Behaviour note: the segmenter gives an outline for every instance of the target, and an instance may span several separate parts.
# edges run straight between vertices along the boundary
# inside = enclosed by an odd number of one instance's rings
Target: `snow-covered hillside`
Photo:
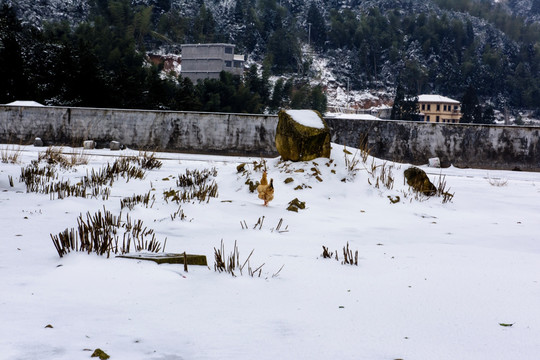
[[[0,217],[2,224],[0,275],[0,347],[3,359],[88,359],[97,347],[115,359],[175,360],[193,359],[536,359],[540,350],[540,243],[537,235],[540,224],[540,173],[424,168],[435,184],[442,180],[454,196],[451,202],[443,202],[441,197],[417,198],[404,183],[403,172],[409,165],[386,162],[368,156],[363,160],[359,151],[333,144],[331,158],[297,163],[266,159],[157,153],[162,166],[145,172],[144,179],[116,179],[105,196],[83,198],[29,193],[19,179],[22,167],[28,167],[46,149],[1,145],[1,155],[9,163],[0,163]],[[77,226],[77,217],[107,210],[117,217],[122,212],[122,222],[141,220],[169,252],[207,255],[209,266],[190,266],[186,273],[181,265],[170,265],[74,252],[60,258],[50,237]],[[71,159],[89,164],[66,168],[54,167],[60,181],[69,180],[74,185],[123,156],[143,157],[136,151],[85,150],[66,148],[62,151],[76,154]],[[188,173],[208,169],[208,182],[217,184],[217,197],[177,204],[169,190],[181,190],[177,182]],[[238,246],[240,265],[250,258],[241,276],[237,267],[236,277],[214,271],[214,252],[223,245],[225,258]],[[266,164],[269,178],[274,178],[275,198],[266,208],[245,182],[260,180],[262,170]],[[149,193],[150,202],[121,210],[121,199]],[[358,251],[358,265],[343,264],[343,248],[348,246],[352,254]],[[305,203],[305,209],[285,210],[294,198]],[[332,258],[322,258],[323,246],[333,253]],[[249,277],[247,269],[262,269]]]

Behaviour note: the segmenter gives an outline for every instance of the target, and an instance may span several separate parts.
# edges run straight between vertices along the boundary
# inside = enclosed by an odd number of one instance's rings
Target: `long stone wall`
[[[115,140],[130,148],[146,150],[158,150],[229,155],[276,156],[275,138],[278,116],[184,112],[55,107],[34,107],[0,106],[0,143],[31,144],[37,136],[47,145],[72,145],[81,146],[83,140],[95,140],[99,147],[108,147],[110,141]],[[540,171],[540,127],[516,127],[421,123],[417,122],[337,119],[327,118],[332,134],[332,141],[352,147],[365,147],[376,157],[415,164],[426,164],[429,158],[439,157],[443,166],[450,166],[501,169],[515,169]]]
[[[99,147],[108,147],[110,142],[114,140],[130,148],[149,150],[163,150],[215,154],[267,156],[277,156],[274,139],[277,122],[277,116],[205,113],[83,108],[49,107],[22,107],[0,106],[0,142],[31,144],[35,137],[40,137],[46,145],[81,145],[83,140],[94,140]]]
[[[458,124],[449,124],[414,122],[403,121],[327,119],[328,123],[332,130],[332,141],[341,144],[353,147],[366,147],[374,156],[390,160],[415,164],[427,164],[429,158],[440,157],[442,167],[450,166],[495,169],[540,171],[540,127],[528,127]]]

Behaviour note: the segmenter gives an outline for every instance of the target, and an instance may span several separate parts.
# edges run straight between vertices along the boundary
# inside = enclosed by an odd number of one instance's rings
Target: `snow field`
[[[277,159],[265,159],[269,178],[274,178],[275,198],[267,208],[245,184],[246,179],[259,180],[262,172],[254,169],[253,162],[261,163],[262,159],[157,153],[164,165],[158,170],[149,170],[143,180],[115,181],[108,200],[73,198],[51,201],[48,195],[26,193],[24,184],[17,182],[21,167],[36,159],[40,148],[22,147],[19,164],[0,164],[0,213],[4,231],[0,243],[0,284],[0,350],[6,359],[86,359],[99,347],[114,359],[370,359],[535,359],[540,351],[540,276],[540,244],[538,233],[540,222],[540,175],[535,173],[423,167],[435,184],[441,173],[454,196],[452,202],[442,203],[441,198],[415,200],[403,180],[403,171],[409,166],[370,158],[353,175],[346,170],[345,155],[351,160],[358,150],[347,148],[352,154],[347,156],[340,145],[333,144],[331,159],[318,159],[304,163],[285,163]],[[138,204],[129,215],[155,230],[158,241],[167,238],[166,251],[207,255],[210,268],[191,266],[186,274],[182,265],[166,265],[73,252],[60,259],[49,236],[75,226],[78,215],[105,209],[120,214],[120,198],[151,191],[156,197],[151,209]],[[170,220],[179,205],[163,201],[163,191],[175,187],[176,179],[188,169],[206,169],[216,167],[219,196],[206,203],[181,204],[187,220]],[[261,277],[237,276],[214,272],[214,250],[224,241],[225,255],[231,254],[236,240],[242,262],[254,250],[249,262],[252,269],[263,265]],[[110,154],[137,155],[136,151],[89,150],[90,163],[60,173],[75,182],[91,167],[98,169],[113,158]],[[371,164],[393,166],[394,188],[369,186]],[[342,265],[342,248],[348,243],[351,250],[359,252],[358,266]],[[306,209],[296,213],[284,210],[294,197],[306,202]],[[339,254],[339,260],[322,258],[322,245]],[[489,179],[504,179],[505,186],[494,186]],[[401,201],[393,205],[386,196],[400,196]],[[236,167],[245,162],[247,173],[238,173]],[[14,187],[9,186],[8,175],[14,178]],[[252,229],[264,215],[262,226]],[[323,181],[316,179],[314,167]],[[288,176],[295,180],[285,185]],[[275,230],[282,219],[281,231]]]

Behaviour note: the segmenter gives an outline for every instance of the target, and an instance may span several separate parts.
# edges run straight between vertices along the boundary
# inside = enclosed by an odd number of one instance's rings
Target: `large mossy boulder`
[[[318,111],[308,110],[281,110],[278,115],[279,117],[275,140],[277,149],[283,160],[300,161],[307,161],[322,157],[330,158],[330,129]]]
[[[410,167],[404,171],[404,175],[407,181],[407,184],[413,188],[416,191],[428,196],[432,196],[436,194],[437,189],[429,179],[426,173],[422,170],[416,167]]]

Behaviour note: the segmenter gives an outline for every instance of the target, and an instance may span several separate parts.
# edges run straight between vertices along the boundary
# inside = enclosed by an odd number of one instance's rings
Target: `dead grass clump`
[[[253,270],[249,262],[249,261],[254,251],[253,249],[241,266],[240,256],[236,240],[233,251],[228,257],[224,256],[225,252],[223,240],[221,240],[221,245],[219,249],[214,248],[215,262],[214,266],[214,270],[218,272],[225,272],[229,273],[235,278],[239,272],[240,276],[243,276],[243,271],[247,263],[247,268],[249,276],[254,277],[256,274],[259,278],[262,273],[262,268],[265,264],[264,263],[258,267]]]
[[[245,183],[248,186],[250,193],[254,193],[259,185],[260,184],[258,180],[254,180],[250,177],[252,173],[247,163],[242,163],[236,167],[237,173],[246,178]],[[261,159],[261,162],[253,161],[251,165],[253,169],[253,171],[258,172],[267,171],[267,163],[265,159]],[[256,176],[259,177],[259,175]]]
[[[90,156],[84,153],[84,149],[79,149],[81,150],[74,150],[69,156],[68,160],[71,167],[76,166],[82,165],[86,165],[89,163],[90,157]]]
[[[125,221],[122,221],[122,212],[119,216],[115,216],[104,208],[104,212],[99,211],[93,215],[88,212],[85,219],[81,214],[77,220],[78,224],[76,229],[66,229],[57,235],[50,235],[53,243],[60,257],[72,251],[85,251],[88,253],[95,252],[98,256],[107,255],[109,258],[111,253],[116,254],[122,254],[129,253],[132,245],[135,251],[142,251],[157,252],[164,251],[165,246],[156,240],[154,230],[146,228],[141,220],[136,220],[132,221],[127,214]]]
[[[120,177],[125,178],[128,183],[130,179],[144,179],[146,172],[138,165],[133,164],[133,158],[117,158],[112,165],[109,163],[97,171],[93,169],[84,177],[82,181],[85,186],[94,187],[94,186],[105,185],[112,186],[115,180],[119,179]]]
[[[454,193],[450,193],[450,188],[447,188],[446,177],[441,174],[440,173],[437,183],[436,188],[437,188],[436,192],[436,196],[438,196],[442,198],[442,204],[452,201],[453,197],[454,197]]]
[[[133,208],[138,204],[142,204],[147,208],[152,208],[153,205],[155,201],[155,195],[152,195],[150,190],[147,194],[141,195],[134,195],[131,197],[127,197],[120,200],[120,205],[123,210],[126,206],[129,210],[133,210]],[[152,200],[151,204],[150,200]]]
[[[70,196],[85,197],[89,196],[106,200],[110,194],[110,188],[116,180],[122,177],[128,181],[131,179],[143,179],[146,173],[138,164],[132,164],[138,159],[122,158],[116,159],[113,164],[107,163],[107,165],[98,170],[92,169],[85,174],[77,184],[70,184],[69,180],[53,182],[58,179],[56,165],[67,169],[76,164],[80,164],[88,159],[78,155],[70,159],[62,154],[58,148],[49,147],[45,152],[39,154],[38,161],[32,161],[30,165],[21,169],[21,174],[20,181],[25,183],[27,188],[27,192],[34,192],[47,194],[51,194],[51,199],[60,198],[64,198]],[[40,166],[40,162],[46,162],[46,166]]]
[[[358,250],[356,250],[353,255],[353,251],[349,248],[349,243],[347,242],[346,246],[343,247],[343,252],[344,260],[340,262],[343,265],[353,265],[358,266]],[[321,256],[324,258],[330,258],[334,257],[334,252],[330,252],[327,247],[323,246],[322,245],[323,251],[323,252]],[[335,261],[339,261],[338,251],[335,251]]]
[[[186,202],[190,202],[196,198],[200,203],[205,201],[209,202],[210,198],[218,196],[218,186],[215,180],[210,179],[217,176],[217,171],[216,167],[211,169],[197,170],[190,171],[188,168],[185,174],[179,176],[176,185],[181,189],[171,189],[164,191],[164,197],[165,201],[173,201],[177,203]]]
[[[72,167],[72,162],[68,157],[63,154],[63,147],[57,147],[49,146],[45,151],[38,154],[38,162],[45,162],[50,165],[58,165],[61,167],[68,169]]]
[[[88,164],[90,157],[89,155],[85,154],[84,149],[80,149],[78,150],[74,149],[72,153],[64,154],[63,147],[57,147],[49,146],[45,151],[38,154],[38,162],[44,162],[51,165],[58,165],[63,168],[70,169],[75,166]]]
[[[358,156],[358,151],[351,157],[349,156],[353,154],[345,148],[344,149],[344,155],[345,165],[348,173],[351,178],[354,178],[360,169],[358,166],[360,162],[360,158]]]
[[[13,147],[9,148],[10,147],[7,147],[0,149],[0,158],[2,163],[5,163],[16,164],[19,162],[19,158],[22,152],[22,150],[20,146],[16,147],[18,148]]]
[[[508,183],[508,179],[498,178],[491,178],[488,174],[488,178],[487,179],[490,185],[496,187],[503,187],[507,185]]]
[[[160,169],[162,165],[162,162],[157,159],[156,156],[155,152],[150,153],[144,152],[140,152],[137,161],[141,168],[147,170]]]

